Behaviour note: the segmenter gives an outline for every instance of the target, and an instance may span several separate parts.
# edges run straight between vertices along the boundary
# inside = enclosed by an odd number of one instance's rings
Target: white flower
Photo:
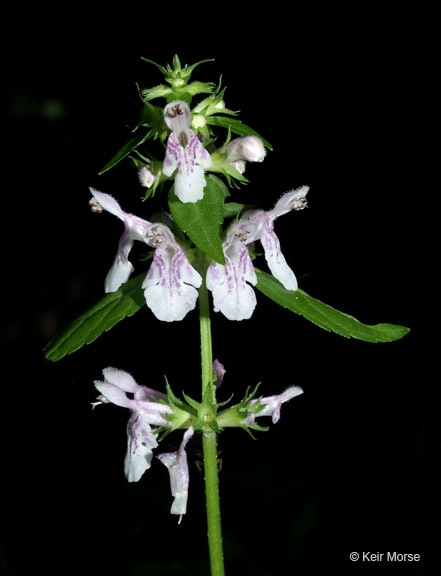
[[[186,445],[189,439],[193,436],[194,431],[191,425],[184,434],[179,450],[175,452],[161,454],[156,457],[168,468],[170,478],[171,492],[174,499],[171,509],[171,514],[175,514],[180,515],[179,523],[181,521],[182,515],[186,513],[188,495],[189,477],[189,473],[187,457],[185,450]]]
[[[175,239],[173,234],[167,226],[162,224],[153,224],[134,215],[125,213],[114,198],[106,194],[90,189],[95,199],[102,208],[118,217],[124,224],[124,232],[119,242],[117,254],[105,281],[105,292],[114,292],[127,281],[134,268],[128,258],[135,240],[143,242],[154,248],[155,252],[150,268],[142,285],[147,305],[158,319],[168,322],[182,320],[188,312],[195,308],[198,295],[198,289],[202,282],[201,276],[189,263],[181,246]]]
[[[159,320],[168,321],[175,321],[182,320],[188,312],[195,308],[198,295],[198,289],[202,283],[202,279],[198,272],[189,263],[182,248],[176,241],[171,231],[167,226],[159,224],[153,224],[146,229],[147,243],[156,248],[155,254],[152,263],[142,286],[147,304]]]
[[[177,197],[184,203],[189,202],[193,203],[203,198],[203,191],[206,184],[203,170],[210,168],[212,164],[211,157],[198,138],[194,131],[190,129],[191,117],[190,109],[185,102],[177,100],[170,103],[164,108],[164,116],[166,124],[172,131],[168,138],[162,173],[170,178],[177,168],[174,184],[174,191]]]
[[[289,192],[283,195],[272,210],[266,212],[262,211],[250,211],[244,214],[240,220],[232,224],[223,243],[223,248],[226,264],[222,265],[213,261],[208,268],[206,280],[208,289],[212,291],[214,307],[214,311],[221,311],[229,320],[241,320],[250,318],[254,310],[257,301],[253,288],[257,280],[252,261],[246,246],[252,242],[259,240],[263,247],[268,265],[274,277],[278,279],[287,290],[297,290],[298,285],[294,273],[288,265],[281,251],[279,239],[274,232],[274,223],[276,218],[293,210],[298,210],[304,208],[306,204],[306,195],[309,189],[306,185],[297,190]]]
[[[258,282],[252,262],[245,244],[243,235],[246,231],[240,221],[232,225],[226,238],[223,243],[223,250],[226,264],[222,265],[214,261],[210,265],[207,271],[206,281],[207,287],[212,293],[214,310],[220,311],[230,320],[237,320],[250,319],[257,302],[255,294],[250,284],[254,285]],[[255,227],[252,223],[251,228],[255,233]]]
[[[279,421],[282,404],[303,393],[303,389],[297,386],[292,386],[279,395],[272,396],[261,398],[260,405],[264,409],[253,415],[256,417],[267,416],[271,416],[273,424]],[[255,404],[256,400],[250,402],[249,406]]]
[[[101,393],[94,405],[112,403],[130,410],[130,416],[127,428],[127,451],[124,463],[124,469],[126,477],[129,482],[137,482],[151,466],[153,451],[158,446],[156,430],[158,427],[167,428],[173,428],[172,417],[174,411],[167,402],[167,396],[160,392],[137,384],[131,375],[124,371],[109,367],[103,370],[104,381],[94,381],[96,389]],[[157,457],[169,469],[172,496],[174,497],[171,513],[180,515],[179,523],[186,511],[189,481],[189,474],[187,458],[185,451],[186,444],[195,432],[191,425],[184,434],[179,450],[175,452],[162,454]]]
[[[157,400],[166,400],[166,395],[151,389],[138,385],[130,374],[124,371],[113,368],[107,368],[103,370],[104,381],[94,381],[95,387],[101,393],[96,404],[103,403],[110,403],[130,409],[131,413],[127,428],[127,450],[124,468],[126,476],[129,482],[137,482],[151,465],[153,451],[158,445],[154,430],[156,426],[168,427],[172,426],[165,416],[173,412],[172,408],[167,404],[162,403]],[[127,397],[127,393],[133,394],[132,398]]]

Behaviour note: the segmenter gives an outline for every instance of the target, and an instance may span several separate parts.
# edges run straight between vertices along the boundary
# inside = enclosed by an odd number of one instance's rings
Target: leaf
[[[231,129],[232,132],[241,136],[257,136],[262,142],[269,150],[273,150],[271,144],[267,141],[254,130],[239,120],[225,116],[217,115],[207,116],[206,119],[207,124]]]
[[[100,335],[109,330],[123,319],[136,313],[145,303],[143,291],[141,286],[145,273],[126,282],[118,291],[107,295],[81,315],[68,326],[53,340],[45,348],[45,356],[47,360],[58,361],[66,355],[74,352],[97,339]]]
[[[137,134],[117,152],[113,158],[109,161],[99,173],[100,176],[113,167],[117,164],[127,156],[136,148],[144,142],[149,136],[150,128],[146,127],[142,127],[138,129]]]
[[[331,331],[345,337],[351,337],[370,342],[389,342],[397,340],[403,337],[409,332],[409,328],[399,325],[387,324],[367,325],[360,322],[354,317],[339,311],[324,303],[310,296],[300,289],[293,291],[286,290],[279,281],[259,269],[255,268],[258,281],[256,288],[278,304],[303,317],[326,330]]]
[[[212,259],[224,265],[225,261],[222,246],[222,240],[220,232],[221,226],[223,222],[223,205],[225,194],[228,194],[228,190],[221,180],[212,175],[206,175],[206,186],[204,189],[204,197],[200,200],[194,203],[183,203],[176,197],[173,186],[169,194],[169,207],[173,218],[181,230],[191,239],[194,244],[208,255]]]

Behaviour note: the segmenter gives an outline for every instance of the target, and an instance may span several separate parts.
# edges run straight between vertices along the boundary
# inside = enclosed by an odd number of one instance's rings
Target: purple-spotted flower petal
[[[159,320],[170,321],[182,320],[188,312],[195,308],[198,295],[198,289],[202,283],[202,279],[198,272],[190,265],[181,246],[176,242],[172,233],[168,227],[164,225],[153,224],[146,229],[146,241],[156,249],[152,263],[142,286],[144,290],[145,298],[148,306]]]
[[[124,472],[128,482],[138,482],[141,478],[146,470],[150,469],[153,456],[153,450],[159,446],[156,437],[148,423],[145,423],[141,415],[137,411],[132,411],[127,427],[127,450],[124,462]]]
[[[175,514],[180,516],[179,522],[181,521],[182,515],[186,513],[187,506],[189,479],[189,473],[187,457],[185,450],[186,445],[194,433],[193,427],[190,426],[186,431],[183,437],[179,450],[175,452],[161,454],[156,457],[168,468],[170,478],[171,492],[174,499],[171,508],[171,514]]]
[[[256,284],[257,280],[251,258],[248,252],[247,245],[259,239],[263,247],[268,265],[273,275],[289,290],[297,290],[297,281],[294,273],[288,265],[281,251],[279,239],[274,232],[274,222],[277,217],[294,209],[298,210],[304,208],[306,204],[305,198],[309,188],[305,186],[299,189],[283,195],[272,210],[266,212],[257,210],[246,212],[239,221],[232,224],[223,243],[223,248],[226,264],[222,265],[213,261],[208,268],[206,280],[208,289],[212,292],[215,311],[221,311],[229,320],[241,320],[250,318],[256,305],[256,298],[252,285]]]
[[[127,428],[127,451],[124,466],[125,474],[129,482],[135,482],[139,480],[146,470],[150,468],[154,449],[158,446],[154,426],[168,427],[172,426],[167,418],[167,414],[171,414],[173,410],[169,405],[157,400],[166,400],[166,395],[149,388],[139,386],[130,374],[124,371],[113,368],[107,368],[103,370],[104,381],[95,381],[95,387],[101,393],[96,404],[105,403],[110,403],[130,409],[130,416]],[[131,398],[126,394],[132,394]]]
[[[219,311],[231,320],[243,320],[251,317],[257,302],[254,291],[250,284],[255,285],[257,280],[251,258],[246,247],[244,239],[249,228],[255,235],[257,227],[252,223],[246,223],[244,227],[240,221],[231,226],[227,236],[223,244],[223,248],[226,264],[222,265],[214,261],[210,265],[207,271],[206,281],[207,287],[212,293],[213,298],[214,310]]]
[[[195,308],[199,288],[203,279],[188,261],[182,248],[176,241],[171,231],[167,226],[160,224],[153,224],[134,215],[126,213],[122,210],[117,201],[109,195],[91,189],[92,195],[101,208],[115,215],[124,222],[124,232],[119,242],[117,255],[105,281],[105,292],[114,292],[127,281],[134,268],[128,258],[135,240],[144,242],[155,249],[155,254],[151,265],[143,284],[146,303],[158,319],[166,321],[175,321],[182,320],[188,312]]]
[[[190,109],[185,102],[177,100],[170,103],[164,108],[164,116],[166,124],[172,131],[168,137],[166,150],[162,172],[170,178],[177,168],[174,185],[174,191],[177,197],[184,203],[189,202],[193,203],[203,198],[203,191],[206,184],[204,175],[205,169],[211,168],[212,162],[211,157],[198,138],[194,131],[190,129],[191,117]]]

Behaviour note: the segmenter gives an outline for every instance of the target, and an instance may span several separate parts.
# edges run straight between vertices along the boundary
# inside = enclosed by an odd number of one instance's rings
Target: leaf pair
[[[258,280],[256,288],[276,303],[301,316],[320,327],[345,337],[351,337],[368,342],[391,342],[402,338],[409,332],[409,328],[403,326],[388,324],[367,325],[360,322],[355,318],[336,309],[310,296],[300,289],[294,292],[286,290],[276,279],[261,270],[255,269]],[[145,275],[143,274],[132,279],[121,287],[118,291],[107,295],[85,312],[71,324],[56,338],[46,346],[45,351],[46,358],[54,362],[92,342],[125,318],[131,316],[145,304],[143,292],[141,285]]]

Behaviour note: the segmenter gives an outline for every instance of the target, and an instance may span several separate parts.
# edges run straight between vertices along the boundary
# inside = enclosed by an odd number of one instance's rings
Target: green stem
[[[224,568],[221,525],[217,453],[217,434],[211,430],[203,433],[203,451],[207,518],[208,540],[211,570],[211,576],[225,576]],[[208,292],[204,281],[199,291],[200,330],[201,341],[202,385],[202,399],[208,386],[212,386],[213,390],[213,404],[215,400],[215,389],[213,385],[213,368],[210,312]]]
[[[213,368],[211,328],[210,313],[208,291],[204,281],[199,290],[199,302],[200,324],[201,346],[202,381],[202,396],[203,398],[207,387],[208,386],[212,385],[213,377]],[[215,394],[213,390],[213,403],[215,400]]]
[[[216,434],[213,433],[210,437],[203,436],[204,469],[205,473],[206,506],[207,512],[207,518],[208,538],[211,572],[211,576],[224,576],[225,572],[224,570],[223,551],[221,522],[219,493],[217,449]]]

